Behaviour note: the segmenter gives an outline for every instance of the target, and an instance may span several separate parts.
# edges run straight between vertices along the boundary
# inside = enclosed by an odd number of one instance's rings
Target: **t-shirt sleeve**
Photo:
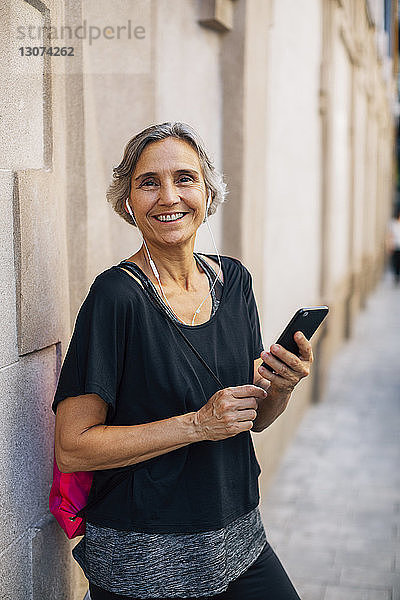
[[[253,356],[254,360],[260,357],[260,353],[264,348],[261,331],[260,320],[252,286],[252,276],[245,266],[242,264],[244,280],[244,284],[243,286],[245,298],[247,304],[251,328],[253,343]]]
[[[125,324],[125,309],[120,297],[105,286],[95,280],[78,313],[69,346],[63,362],[57,387],[51,409],[56,412],[59,402],[68,397],[94,393],[98,394],[109,406],[109,413],[114,414],[118,388],[123,368],[124,356]]]

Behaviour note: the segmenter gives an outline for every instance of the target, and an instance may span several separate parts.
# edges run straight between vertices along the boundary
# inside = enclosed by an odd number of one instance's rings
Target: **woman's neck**
[[[175,287],[179,288],[183,291],[193,291],[197,289],[199,280],[199,270],[193,254],[193,246],[182,250],[174,248],[170,253],[164,249],[161,250],[148,244],[148,248],[151,257],[156,266],[163,287]],[[146,250],[143,244],[136,256],[139,255],[141,263],[145,268],[146,274],[150,274],[155,277],[151,268]]]

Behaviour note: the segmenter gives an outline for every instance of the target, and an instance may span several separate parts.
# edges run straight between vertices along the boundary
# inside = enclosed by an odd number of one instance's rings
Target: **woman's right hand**
[[[204,406],[195,413],[195,423],[200,428],[203,439],[213,441],[222,440],[236,435],[244,431],[250,430],[257,415],[258,399],[266,399],[267,393],[264,389],[251,384],[232,387],[230,387],[217,391],[208,401]]]

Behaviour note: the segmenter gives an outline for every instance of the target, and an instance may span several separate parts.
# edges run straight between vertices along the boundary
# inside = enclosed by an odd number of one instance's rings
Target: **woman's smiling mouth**
[[[181,220],[188,213],[184,212],[176,212],[174,213],[166,213],[159,215],[154,216],[155,219],[160,222],[165,223],[173,222]]]

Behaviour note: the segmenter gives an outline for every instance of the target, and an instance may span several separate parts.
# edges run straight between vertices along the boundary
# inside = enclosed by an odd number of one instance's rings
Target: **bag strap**
[[[221,381],[192,344],[187,338],[177,324],[173,319],[169,318],[169,321],[175,328],[185,341],[194,353],[198,359],[208,371],[213,378],[222,390],[224,386]],[[124,267],[119,267],[127,272],[140,284],[143,289],[145,289],[141,281],[131,272],[129,268],[125,269]],[[155,302],[152,293],[147,293],[153,302]]]
[[[186,337],[181,330],[177,324],[171,319],[171,321],[174,326],[189,346],[193,351],[199,360],[209,372],[210,374],[216,382],[220,387],[220,389],[224,389],[224,386],[220,380],[214,372],[209,366],[206,362],[201,356],[196,349]]]
[[[137,469],[139,465],[132,469],[132,468],[122,473],[102,489],[100,493],[98,494],[80,510],[75,515],[70,517],[70,521],[75,521],[76,518],[83,518],[87,509],[91,508],[106,496],[111,491],[121,483],[132,471]],[[169,317],[169,321],[174,326],[177,331],[182,337],[194,353],[198,359],[208,371],[220,388],[221,390],[224,387],[221,381],[192,344],[183,333],[177,324]],[[153,303],[156,301],[153,297],[152,293],[148,290],[146,290],[141,280],[137,276],[133,274],[129,268],[119,267],[130,275],[141,286]]]
[[[86,511],[90,508],[95,505],[107,495],[111,491],[121,483],[131,472],[137,470],[131,468],[130,469],[121,473],[108,483],[108,485],[104,486],[98,494],[73,516],[69,517],[70,521],[74,521],[78,518],[84,518]]]

